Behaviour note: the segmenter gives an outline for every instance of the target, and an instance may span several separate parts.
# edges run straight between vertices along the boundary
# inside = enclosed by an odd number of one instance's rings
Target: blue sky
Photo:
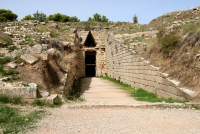
[[[111,21],[117,22],[118,21],[128,22],[132,22],[132,19],[135,13],[138,17],[139,23],[147,24],[153,19],[159,16],[173,11],[184,10],[190,9],[191,7],[195,7],[200,6],[200,0],[0,0],[0,9],[8,9],[12,11],[18,15],[18,19],[22,19],[26,15],[35,13],[37,10],[44,13],[48,15],[56,13],[60,13],[65,14],[69,16],[76,16],[82,21],[86,21],[88,18],[93,16],[93,14],[98,13],[107,17]]]

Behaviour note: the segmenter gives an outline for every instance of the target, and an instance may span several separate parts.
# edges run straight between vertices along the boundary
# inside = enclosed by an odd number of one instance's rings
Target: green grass
[[[200,28],[200,23],[199,22],[197,23],[189,23],[182,26],[183,32],[182,30],[183,35],[184,35],[190,32],[196,32],[200,30],[199,26]]]
[[[4,57],[0,58],[0,65],[3,65],[11,61],[11,57]]]
[[[55,31],[51,31],[50,35],[53,37],[58,37],[59,35],[60,34]]]
[[[56,97],[54,101],[54,104],[48,104],[44,101],[46,100],[36,99],[32,102],[32,106],[46,107],[44,106],[51,107],[52,108],[61,106],[62,105],[62,101],[60,97]]]
[[[146,91],[142,89],[139,89],[137,90],[133,93],[130,95],[133,97],[137,100],[140,101],[155,102],[160,102],[173,103],[175,102],[180,103],[184,103],[189,101],[185,100],[181,101],[183,100],[177,100],[170,98],[159,98],[154,94]]]
[[[44,100],[36,99],[32,102],[32,106],[38,106],[42,107],[46,105],[45,104]]]
[[[4,70],[1,66],[0,68],[0,73],[2,76],[6,76],[18,74],[20,73],[14,69]]]
[[[146,91],[140,88],[141,89],[137,89],[137,90],[128,85],[114,79],[106,76],[107,77],[100,77],[100,78],[110,81],[114,83],[118,86],[127,91],[129,91],[130,95],[130,96],[139,101],[154,102],[162,102],[164,101],[168,103],[176,103],[174,102],[180,103],[184,103],[189,101],[187,100],[177,100],[170,98],[160,98],[158,97],[154,94]]]
[[[114,83],[118,86],[125,90],[129,91],[131,93],[135,92],[135,89],[134,89],[130,86],[119,81],[113,78],[107,77],[108,76],[104,77],[99,77],[101,78],[105,80],[106,80],[110,81]]]
[[[197,110],[200,110],[200,107],[196,105],[192,105],[192,109],[193,108]]]
[[[23,102],[22,97],[18,96],[14,96],[12,97],[8,95],[0,94],[0,103],[6,103],[19,104],[23,104]]]
[[[30,113],[26,115],[22,115],[21,112],[23,111],[21,111],[16,108],[11,107],[4,104],[0,103],[0,128],[3,129],[3,134],[14,133],[20,133],[28,129],[29,128],[33,127],[33,123],[39,119],[44,115],[44,111],[42,110],[30,112]]]
[[[84,99],[80,97],[81,95],[81,79],[77,79],[79,80],[75,81],[71,91],[66,95],[66,98],[71,101],[84,101]],[[67,100],[66,101],[67,103]]]

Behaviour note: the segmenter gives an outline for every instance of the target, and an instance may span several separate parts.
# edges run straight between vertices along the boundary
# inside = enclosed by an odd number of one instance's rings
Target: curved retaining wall
[[[166,74],[160,72],[158,68],[152,65],[150,65],[148,61],[146,61],[142,58],[140,58],[134,50],[129,48],[123,44],[115,40],[113,35],[112,34],[108,34],[106,48],[106,61],[107,75],[112,78],[119,80],[124,83],[127,84],[136,89],[141,88],[147,91],[154,93],[159,96],[161,97],[177,99],[181,100],[186,99],[191,99],[195,97],[195,93],[190,90],[178,87],[180,83],[176,81],[170,79],[166,77]]]

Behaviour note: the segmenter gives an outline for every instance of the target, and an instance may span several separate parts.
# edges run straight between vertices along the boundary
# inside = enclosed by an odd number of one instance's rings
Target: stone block
[[[191,99],[190,100],[195,98],[196,97],[198,93],[194,91],[184,88],[179,88],[182,92],[182,96],[187,99]]]
[[[54,104],[55,100],[58,96],[57,94],[51,94],[51,95],[47,97],[45,102],[48,104]]]
[[[29,49],[31,54],[40,54],[41,53],[43,48],[42,47],[40,44],[37,44],[35,45]]]
[[[163,83],[163,78],[159,76],[156,76],[156,82],[159,83]]]
[[[38,58],[30,54],[25,54],[21,56],[21,59],[25,62],[32,65],[36,63],[38,60]]]
[[[149,86],[146,86],[145,90],[147,90],[149,92],[156,94],[157,89],[153,87]]]

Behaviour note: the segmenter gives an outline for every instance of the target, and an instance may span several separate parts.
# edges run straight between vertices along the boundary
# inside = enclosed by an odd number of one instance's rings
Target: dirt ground
[[[50,109],[46,109],[52,114],[47,116],[41,120],[36,124],[37,128],[29,132],[29,134],[79,134],[90,134],[111,134],[115,133],[122,134],[147,134],[145,133],[153,134],[157,133],[164,134],[193,134],[200,133],[200,111],[192,109],[172,108],[159,108],[152,105],[152,103],[140,102],[137,101],[132,98],[130,98],[127,92],[122,90],[116,86],[112,83],[98,78],[85,78],[82,82],[82,89],[84,92],[82,96],[85,100],[84,102],[65,104],[58,108]]]

